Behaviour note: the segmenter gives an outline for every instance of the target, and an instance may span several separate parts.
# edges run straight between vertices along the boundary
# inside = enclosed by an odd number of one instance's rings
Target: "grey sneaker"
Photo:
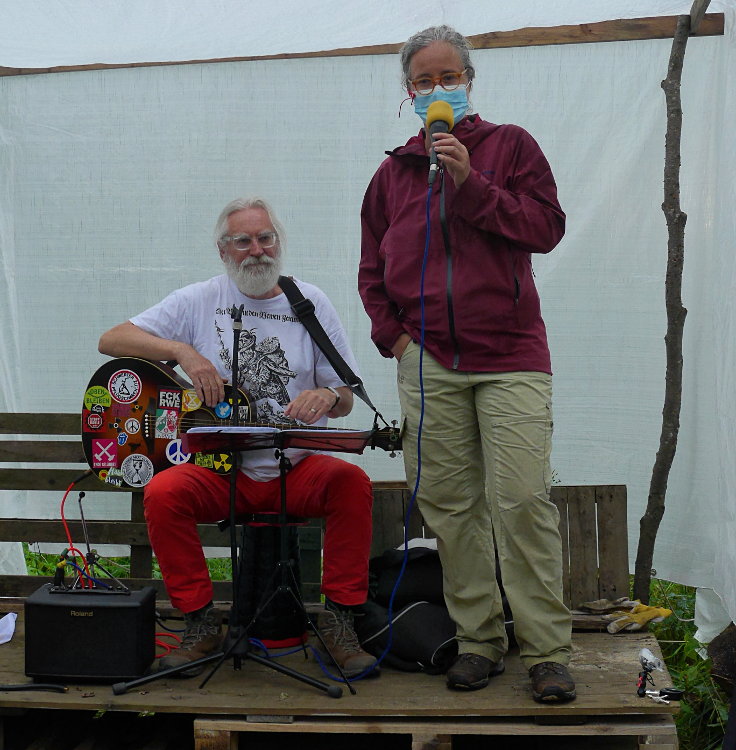
[[[185,634],[179,647],[159,660],[160,670],[184,665],[210,655],[221,649],[222,639],[222,612],[210,604],[209,606],[191,613],[185,613]],[[197,665],[191,669],[182,671],[173,676],[182,677],[194,677],[199,675],[204,671],[205,665]]]
[[[573,700],[576,696],[575,684],[568,670],[564,665],[554,662],[543,662],[532,666],[529,670],[533,698],[538,702],[561,702]]]
[[[490,677],[498,675],[504,672],[505,668],[502,658],[497,662],[493,662],[489,659],[480,655],[471,653],[464,653],[459,655],[453,664],[448,670],[446,676],[448,687],[452,689],[469,690],[475,690],[483,688],[488,685]]]
[[[376,663],[377,659],[362,649],[354,628],[354,616],[352,611],[341,609],[326,609],[318,615],[317,627],[329,652],[328,654],[320,646],[319,650],[322,656],[339,666],[342,670],[346,677],[353,677],[373,667]],[[372,673],[378,674],[378,667]]]

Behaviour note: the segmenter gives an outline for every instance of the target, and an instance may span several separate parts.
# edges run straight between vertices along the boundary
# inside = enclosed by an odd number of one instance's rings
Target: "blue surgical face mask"
[[[414,109],[417,115],[425,122],[429,105],[435,101],[444,101],[452,106],[454,122],[457,123],[466,113],[469,108],[469,104],[467,94],[467,85],[463,84],[453,91],[447,91],[438,85],[430,95],[417,95],[413,100]]]

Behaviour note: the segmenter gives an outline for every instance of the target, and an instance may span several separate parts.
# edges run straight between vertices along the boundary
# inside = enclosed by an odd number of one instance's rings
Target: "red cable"
[[[155,632],[155,644],[163,648],[165,652],[155,655],[155,658],[161,658],[167,655],[177,648],[181,642],[181,638],[176,634],[168,632]],[[163,637],[173,638],[178,643],[174,644],[167,644],[159,639]]]
[[[64,506],[68,495],[76,483],[76,480],[70,484],[65,493],[61,502],[60,513],[63,526],[67,537],[68,545],[68,551],[77,555],[81,558],[83,567],[87,577],[91,578],[91,576],[86,559],[79,549],[74,546],[71,536],[69,528],[64,515]],[[92,588],[92,582],[83,576],[80,576],[80,583],[83,588],[87,587]]]

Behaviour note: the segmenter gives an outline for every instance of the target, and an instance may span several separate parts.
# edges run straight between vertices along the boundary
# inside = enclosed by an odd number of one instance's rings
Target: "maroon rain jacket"
[[[565,216],[558,203],[555,182],[547,161],[535,140],[519,126],[491,124],[472,114],[459,121],[452,132],[469,150],[471,173],[458,190],[448,174],[435,180],[430,207],[430,238],[424,282],[425,347],[438,362],[449,369],[482,372],[536,371],[551,373],[549,350],[532,271],[531,252],[547,253],[556,246],[564,234]],[[404,331],[419,343],[421,326],[421,274],[426,238],[426,220],[428,159],[422,131],[402,146],[389,153],[367,188],[362,207],[362,248],[358,282],[361,298],[372,323],[372,338],[382,355],[391,357],[390,348]],[[445,239],[439,218],[443,190],[448,235]]]

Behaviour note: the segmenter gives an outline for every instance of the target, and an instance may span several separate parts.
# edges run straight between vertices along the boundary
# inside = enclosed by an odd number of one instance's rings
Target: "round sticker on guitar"
[[[110,394],[114,400],[120,403],[130,403],[136,400],[141,392],[142,387],[142,383],[138,374],[128,369],[121,369],[112,374],[108,383],[108,389]]]
[[[101,386],[95,385],[88,388],[84,396],[84,407],[91,411],[95,411],[95,406],[101,407],[103,410],[111,405],[111,399],[109,391]]]
[[[229,417],[232,411],[231,405],[224,401],[218,403],[214,408],[215,415],[220,419],[224,419]]]
[[[142,454],[131,454],[124,459],[120,467],[125,483],[133,487],[140,487],[146,485],[151,479],[154,472],[154,468],[150,459]]]

